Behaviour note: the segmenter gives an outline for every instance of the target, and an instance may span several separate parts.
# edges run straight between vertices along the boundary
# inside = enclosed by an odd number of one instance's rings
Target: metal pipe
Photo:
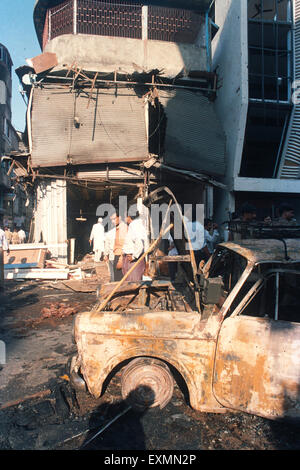
[[[97,83],[111,84],[113,85],[118,84],[122,84],[126,86],[135,85],[143,86],[168,87],[168,88],[189,89],[197,91],[215,92],[217,90],[207,88],[199,87],[187,86],[179,85],[156,83],[152,83],[130,82],[123,81],[105,80],[99,79],[94,82]],[[56,78],[54,79],[73,81],[73,78],[71,77],[52,76],[47,78]],[[83,80],[86,81],[88,80]]]
[[[31,89],[26,116],[27,122],[28,131],[29,147],[29,153],[32,154],[32,138],[31,119],[31,110],[33,95],[33,86]]]
[[[274,318],[276,322],[278,320],[279,304],[279,272],[276,272],[276,278],[275,286],[276,290],[275,305],[275,316]]]
[[[106,429],[118,419],[128,412],[128,411],[132,409],[131,405],[130,407],[129,405],[125,410],[120,413],[114,418],[110,421],[102,428],[91,438],[80,447],[80,449],[84,448],[85,447],[98,436]]]
[[[77,0],[72,0],[74,1],[73,6],[73,32],[75,36],[77,33]]]

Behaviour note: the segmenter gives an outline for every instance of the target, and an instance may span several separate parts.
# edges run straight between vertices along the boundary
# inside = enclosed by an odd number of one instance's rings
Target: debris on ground
[[[106,262],[95,262],[92,254],[85,255],[83,259],[72,266],[66,262],[60,262],[57,258],[52,257],[46,245],[40,244],[23,244],[21,245],[15,245],[11,250],[9,255],[5,254],[4,275],[5,280],[11,281],[15,280],[19,281],[32,279],[33,280],[60,280],[81,281],[85,280],[97,282],[100,279],[105,282],[109,282],[110,278],[108,266]],[[82,290],[77,284],[77,290],[83,292],[89,292],[96,291],[97,285],[94,289]]]
[[[65,302],[56,302],[50,304],[49,307],[44,307],[41,311],[41,319],[50,318],[63,318],[68,316],[75,315],[80,309],[80,304],[78,303],[72,305],[64,303]]]

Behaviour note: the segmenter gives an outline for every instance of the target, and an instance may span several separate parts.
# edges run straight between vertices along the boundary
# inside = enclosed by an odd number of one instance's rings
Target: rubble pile
[[[41,319],[52,318],[62,318],[70,316],[75,314],[79,312],[80,305],[78,302],[72,306],[63,302],[54,302],[56,303],[51,303],[49,307],[44,307],[41,311]]]

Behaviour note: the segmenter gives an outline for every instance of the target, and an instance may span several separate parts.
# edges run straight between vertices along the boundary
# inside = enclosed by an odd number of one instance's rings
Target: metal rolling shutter
[[[226,139],[223,130],[214,110],[214,105],[203,94],[184,90],[165,91],[159,90],[159,101],[163,106],[167,119],[165,145],[165,155],[164,162],[170,165],[189,170],[204,172],[213,175],[224,175],[225,171],[225,155]]]
[[[65,87],[49,87],[42,89],[35,89],[34,93],[32,115],[32,138],[33,142],[32,161],[33,167],[63,166],[69,163],[77,164],[132,161],[142,161],[148,159],[148,147],[146,127],[146,114],[144,100],[131,89],[109,90],[101,90],[93,93],[90,100],[89,90],[79,92],[79,94],[72,93]]]

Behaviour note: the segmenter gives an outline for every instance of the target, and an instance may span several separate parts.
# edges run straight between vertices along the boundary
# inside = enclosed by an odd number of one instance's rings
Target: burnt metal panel
[[[87,385],[89,391],[96,399],[100,396],[103,383],[114,367],[123,362],[140,356],[154,357],[170,364],[177,369],[184,379],[188,388],[191,406],[197,410],[212,412],[223,412],[224,408],[217,402],[212,394],[212,378],[215,343],[214,339],[220,326],[220,320],[214,314],[205,322],[201,323],[199,314],[195,312],[161,311],[148,311],[144,314],[125,312],[121,314],[110,312],[101,312],[97,314],[93,312],[85,312],[77,315],[74,327],[75,339],[77,345],[81,368],[81,372]]]
[[[218,401],[224,406],[259,415],[269,418],[295,417],[299,418],[300,414],[300,325],[296,323],[241,316],[233,318],[229,318],[223,323],[218,341],[213,390]]]
[[[159,99],[166,117],[166,132],[164,148],[164,163],[180,168],[202,172],[213,175],[225,175],[225,156],[226,140],[225,135],[214,109],[214,105],[203,94],[186,90],[175,90],[171,91],[159,90]]]
[[[300,243],[299,239],[286,239],[285,242],[288,255],[288,259],[287,260],[283,241],[274,239],[250,239],[248,240],[241,240],[233,242],[229,242],[221,243],[220,246],[227,248],[239,254],[247,259],[251,264],[260,263],[267,263],[278,262],[287,264],[291,264],[293,262],[300,262],[299,256],[300,250]]]
[[[92,93],[88,90],[71,93],[67,87],[49,87],[42,89],[35,89],[33,101],[32,120],[32,137],[33,141],[32,162],[33,167],[62,166],[68,163],[78,164],[132,161],[142,161],[148,159],[148,145],[147,141],[145,104],[143,98],[137,96],[133,90],[127,89],[96,90]]]

